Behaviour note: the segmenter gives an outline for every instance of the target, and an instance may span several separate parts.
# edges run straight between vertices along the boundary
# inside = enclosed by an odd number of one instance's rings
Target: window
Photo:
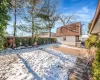
[[[63,37],[63,41],[66,41],[66,37]]]

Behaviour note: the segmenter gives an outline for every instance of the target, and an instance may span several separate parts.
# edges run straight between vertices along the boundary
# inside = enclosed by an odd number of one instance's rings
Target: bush
[[[98,48],[96,54],[97,52],[96,57],[93,63],[92,68],[93,76],[94,80],[100,80],[100,48]]]
[[[1,52],[4,48],[3,46],[4,40],[4,38],[0,38],[0,50]]]
[[[39,45],[43,44],[47,44],[54,43],[56,42],[56,39],[54,38],[38,38],[37,44],[38,42]]]
[[[32,46],[33,42],[32,38],[29,38],[28,41],[28,45],[31,46]]]
[[[16,36],[15,41],[17,47],[22,46],[31,46],[35,43],[33,42],[37,42],[39,46],[40,45],[44,44],[55,43],[56,41],[56,39],[54,38],[40,38],[36,37],[33,39],[30,37],[17,37]],[[6,39],[6,41],[7,41],[7,40]],[[8,40],[8,42],[9,42],[9,41]],[[20,43],[21,43],[21,44],[20,45]]]
[[[99,42],[98,36],[94,35],[90,36],[85,42],[85,46],[86,48],[97,47]]]
[[[85,42],[85,44],[86,48],[90,49],[92,47],[96,47],[97,49],[95,58],[92,65],[92,71],[94,80],[100,80],[100,41],[98,37],[99,36],[93,35],[89,37]]]
[[[17,37],[16,39],[15,37],[15,42],[17,47],[21,46],[25,46],[29,45],[30,46],[34,43],[32,39],[33,38],[23,37]],[[21,43],[21,44],[20,45],[20,43]]]
[[[1,52],[4,48],[4,45],[3,47],[5,40],[4,42],[5,36],[5,30],[7,25],[7,21],[10,20],[10,15],[9,17],[8,12],[10,9],[11,5],[9,0],[0,0],[0,50]]]

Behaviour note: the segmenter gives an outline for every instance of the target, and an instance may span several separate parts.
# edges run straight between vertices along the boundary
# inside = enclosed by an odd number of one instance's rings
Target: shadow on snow
[[[35,80],[41,80],[41,78],[32,70],[27,61],[18,54],[17,55],[22,61],[28,70],[28,72],[32,74],[34,78],[33,79],[33,80],[37,79]]]

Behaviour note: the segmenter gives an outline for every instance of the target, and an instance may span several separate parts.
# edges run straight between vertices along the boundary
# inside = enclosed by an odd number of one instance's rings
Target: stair
[[[90,73],[89,69],[90,71],[90,66],[88,64],[88,60],[85,58],[77,58],[75,66],[72,74],[74,75],[74,79],[77,80],[89,80],[89,71]],[[71,79],[69,78],[69,80],[73,80]]]

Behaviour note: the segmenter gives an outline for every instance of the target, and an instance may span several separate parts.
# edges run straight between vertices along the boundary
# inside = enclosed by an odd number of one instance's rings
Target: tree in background
[[[88,33],[92,24],[92,20],[88,25]]]
[[[23,18],[26,23],[28,23],[27,27],[26,25],[23,26],[23,24],[21,28],[22,28],[23,31],[23,27],[25,28],[24,31],[29,32],[33,33],[32,34],[32,38],[34,38],[34,35],[35,31],[37,28],[38,23],[35,22],[38,22],[37,19],[38,7],[37,7],[40,1],[41,0],[28,0],[27,3],[25,10],[26,14],[23,15]],[[28,26],[29,26],[29,27],[28,28]],[[26,29],[26,30],[25,31],[25,29]]]
[[[23,13],[21,15],[22,19],[26,22],[24,23],[20,23],[22,24],[18,26],[18,30],[19,28],[20,30],[25,32],[33,34],[32,35],[32,37],[34,40],[35,36],[39,36],[37,35],[39,34],[41,30],[45,29],[45,25],[44,27],[43,23],[41,19],[41,16],[43,16],[42,12],[41,14],[43,7],[44,9],[45,3],[45,1],[43,0],[30,0],[28,1],[27,2],[27,3],[24,9],[23,8]],[[26,23],[28,24],[25,24]]]
[[[25,23],[22,23],[18,26],[18,30],[19,28],[20,30],[25,32],[30,33],[32,34],[32,38],[34,38],[34,36],[38,29],[39,29],[40,21],[37,15],[39,12],[41,7],[40,6],[42,0],[41,1],[39,0],[27,0],[26,3],[26,4],[23,9],[23,11],[21,15],[21,17],[24,21]],[[25,24],[26,22],[28,24]]]
[[[11,0],[0,0],[0,50],[3,50],[4,49],[3,45],[4,45],[5,31],[4,31],[7,25],[7,23],[10,18],[8,14],[7,14],[10,8],[10,4],[11,6],[10,1]]]
[[[19,14],[17,14],[20,8],[21,9],[23,7],[25,0],[11,0],[12,13],[13,11],[14,13],[13,12],[14,18],[14,26],[13,24],[14,28],[14,32],[13,36],[14,36],[13,46],[14,48],[15,43],[16,31],[17,27],[16,29],[17,25],[16,26],[17,21],[17,15]]]
[[[76,21],[75,16],[76,15],[71,14],[73,15],[61,15],[60,14],[59,19],[63,24],[63,26],[73,23]]]
[[[44,0],[45,5],[43,7],[39,15],[43,21],[44,24],[45,22],[45,27],[48,31],[49,29],[49,37],[51,37],[51,29],[54,27],[55,23],[58,19],[58,14],[56,13],[56,9],[58,1],[56,0]],[[42,15],[41,16],[41,14],[42,14]]]
[[[19,28],[17,29],[21,29],[19,30],[24,31],[32,34],[32,37],[33,39],[35,34],[39,34],[40,31],[43,30],[41,31],[45,30],[49,30],[50,36],[51,38],[51,29],[54,27],[55,23],[57,20],[58,15],[55,13],[56,11],[57,0],[53,1],[54,0],[26,0],[26,4],[23,9],[23,14],[22,12],[21,16],[25,23],[23,23],[17,27]],[[25,24],[26,23],[28,24]]]

